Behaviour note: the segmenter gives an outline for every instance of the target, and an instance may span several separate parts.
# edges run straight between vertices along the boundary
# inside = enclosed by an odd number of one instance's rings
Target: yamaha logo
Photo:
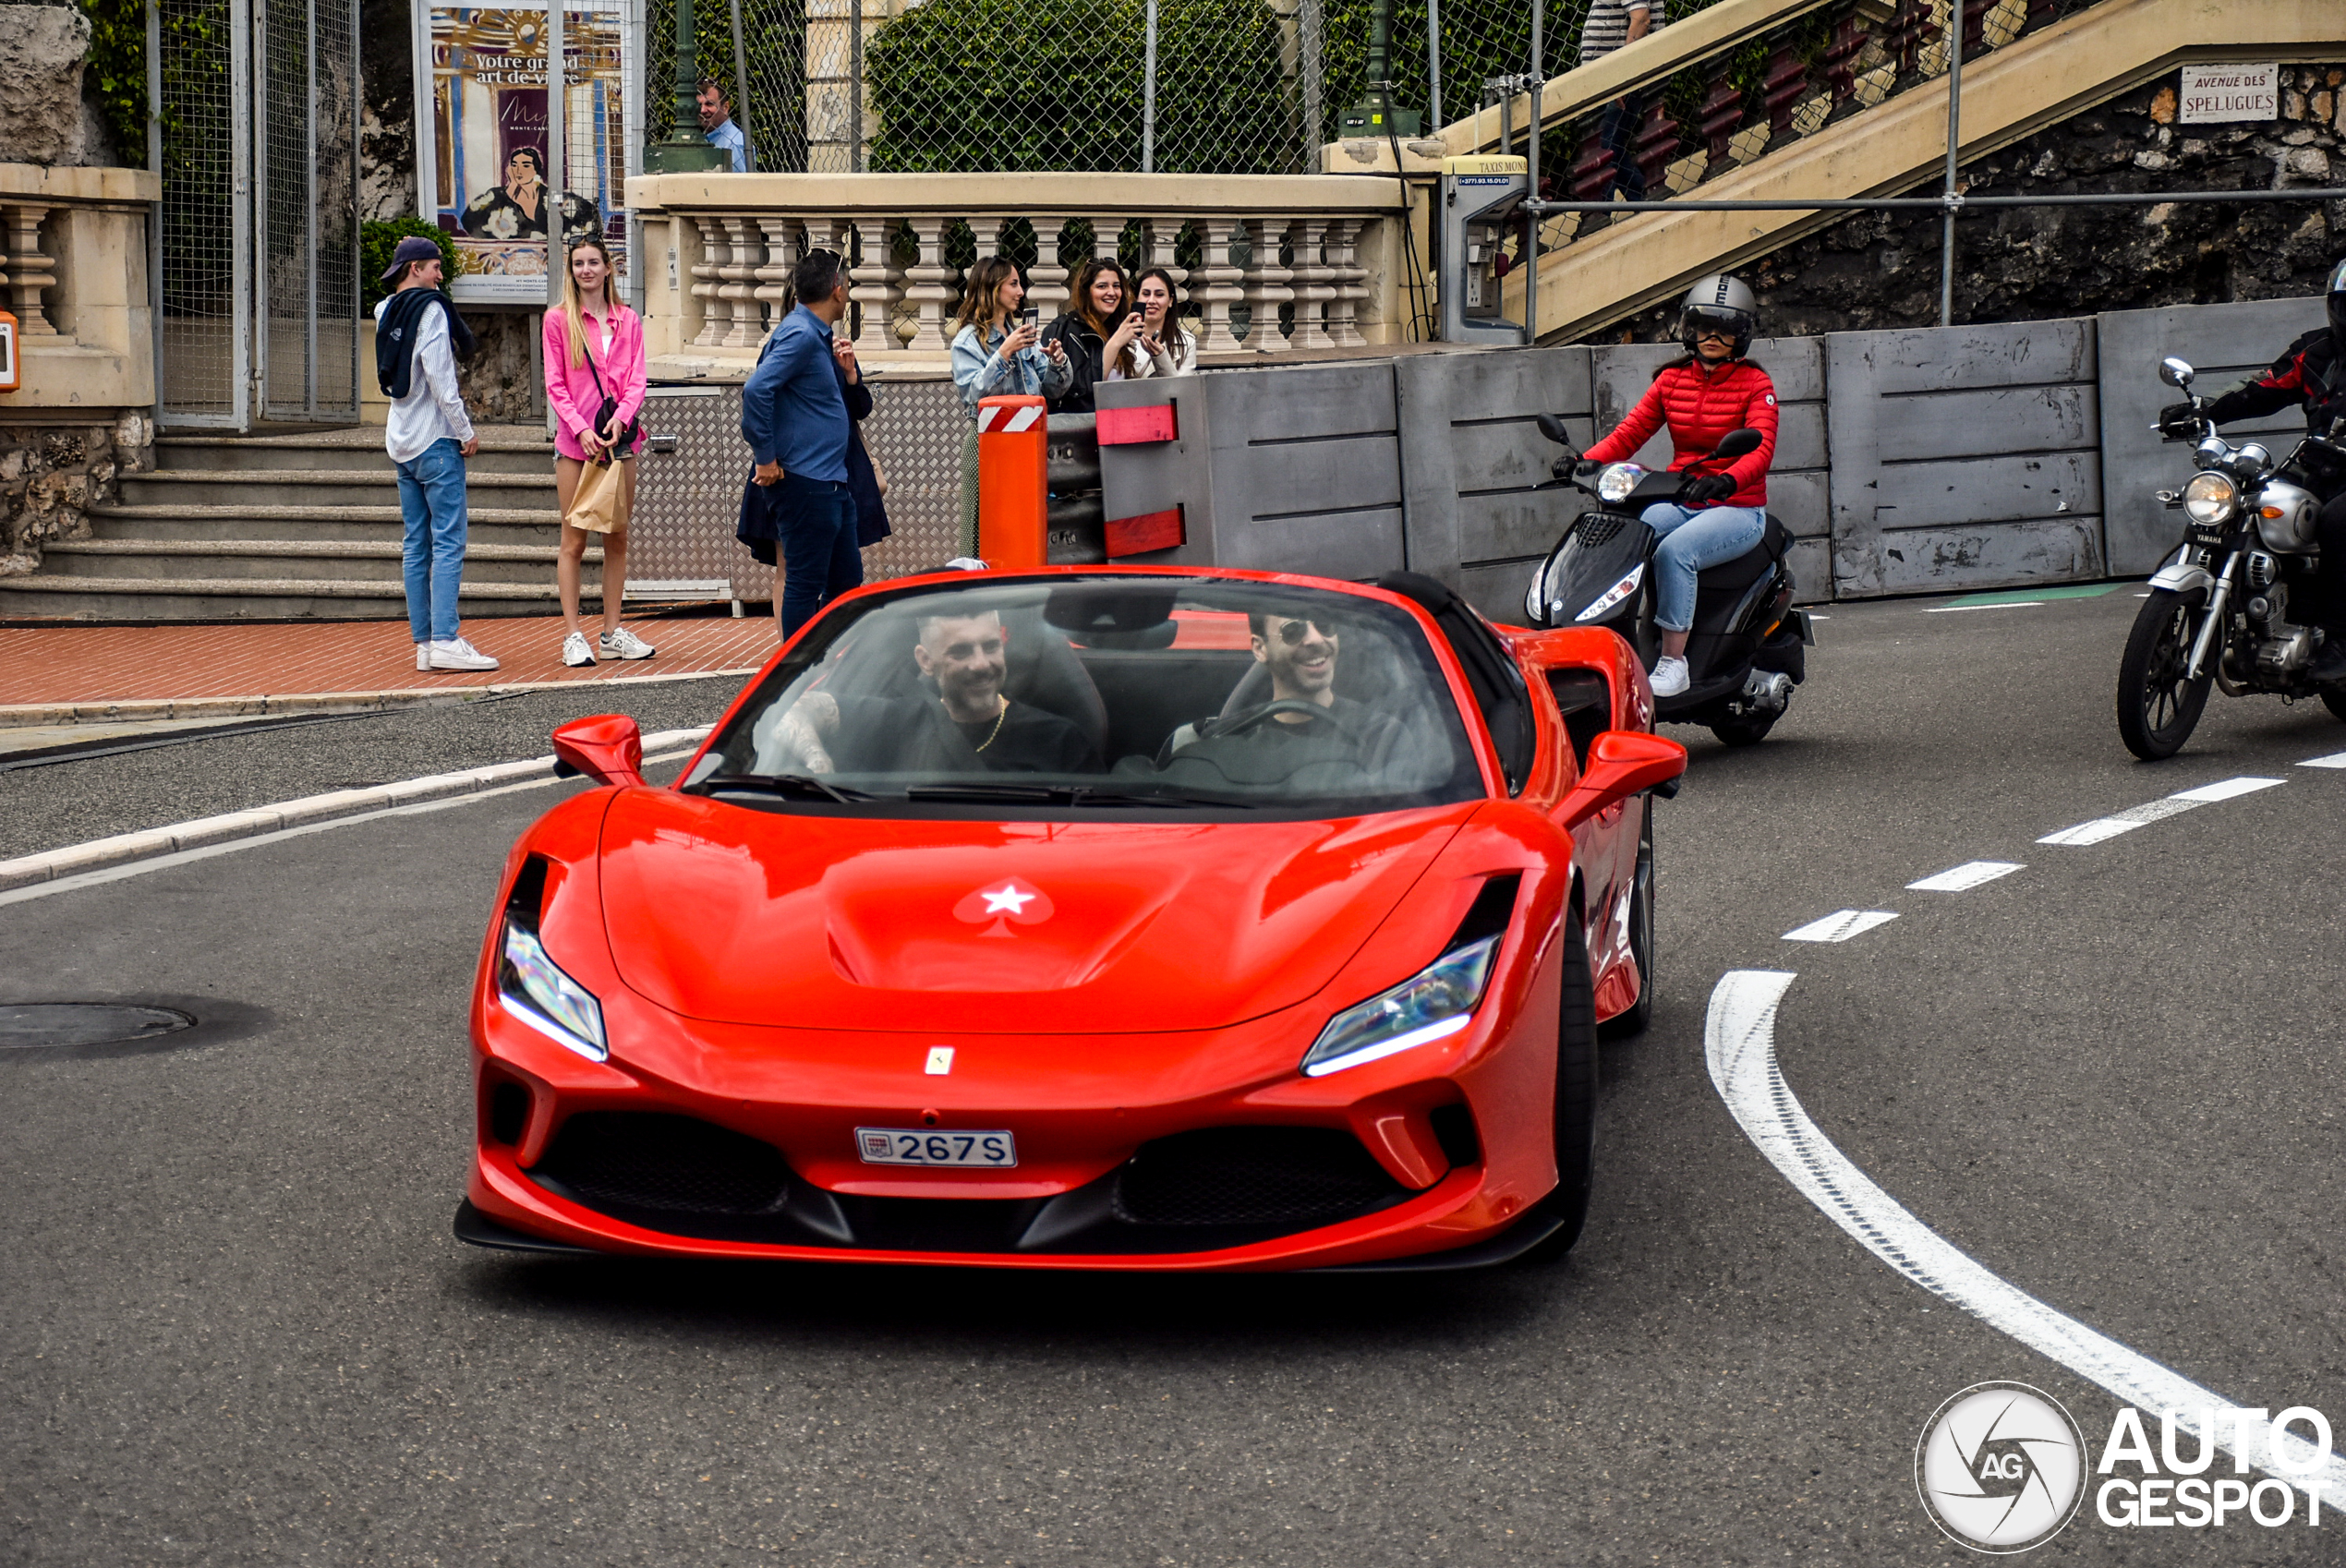
[[[1925,1508],[1941,1530],[1959,1544],[1985,1553],[2010,1554],[2028,1550],[2058,1534],[2074,1516],[2083,1500],[2086,1464],[2082,1434],[2064,1407],[2050,1396],[2026,1384],[1999,1381],[1974,1385],[1943,1403],[1926,1424],[1916,1454],[1916,1482]]]

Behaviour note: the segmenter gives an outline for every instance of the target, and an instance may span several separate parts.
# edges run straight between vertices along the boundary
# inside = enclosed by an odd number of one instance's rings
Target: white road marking
[[[1839,943],[1899,917],[1893,911],[1844,910],[1784,934],[1783,940],[1826,943]]]
[[[550,776],[496,788],[324,820],[121,863],[0,891],[0,907],[55,894],[97,886],[242,850],[393,816],[421,814],[565,782]],[[690,749],[645,756],[645,764],[681,760],[692,754]]]
[[[2227,1414],[2236,1405],[2027,1295],[1992,1273],[1923,1224],[1852,1164],[1812,1122],[1782,1077],[1772,1043],[1780,1000],[1796,975],[1784,971],[1734,971],[1722,977],[1711,998],[1706,1029],[1706,1058],[1715,1088],[1750,1140],[1791,1184],[1851,1236],[1906,1278],[2146,1412],[2195,1413],[2202,1405],[2218,1408],[2218,1446],[2286,1484],[2312,1494],[2315,1486],[2334,1507],[2346,1496],[2346,1464],[2289,1430],[2279,1444],[2296,1471],[2277,1465],[2255,1422],[2246,1443]],[[2195,1426],[2195,1413],[2178,1417]]]
[[[1921,613],[1952,613],[1976,610],[2038,607],[2045,601],[2011,601],[2001,603],[1977,605],[1956,605],[1924,609]]]
[[[1953,892],[1965,891],[2025,868],[2024,863],[1991,861],[1974,861],[1905,885],[1909,890]]]
[[[2296,766],[2328,769],[2346,769],[2346,753],[2340,753],[2301,762]]]
[[[2186,812],[2207,803],[2224,801],[2281,784],[2286,780],[2245,777],[2198,787],[2051,833],[2038,839],[2038,843],[2071,846],[2085,846],[2098,843],[2154,822]]]

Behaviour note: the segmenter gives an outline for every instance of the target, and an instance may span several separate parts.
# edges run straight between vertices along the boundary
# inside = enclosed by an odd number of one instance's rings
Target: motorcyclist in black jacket
[[[2328,323],[2296,339],[2262,373],[2197,408],[2192,401],[2170,404],[2160,412],[2159,428],[2169,439],[2187,439],[2197,432],[2201,418],[2218,424],[2271,414],[2296,404],[2304,407],[2309,433],[2329,435],[2334,421],[2346,419],[2346,259],[2330,273],[2326,298]],[[2319,684],[2346,682],[2346,475],[2328,472],[2311,476],[2319,490],[2327,490],[2317,520],[2318,565],[2324,645],[2307,673]]]

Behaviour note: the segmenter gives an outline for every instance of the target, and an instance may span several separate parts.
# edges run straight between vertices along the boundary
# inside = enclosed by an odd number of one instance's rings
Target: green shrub
[[[1141,166],[1145,15],[1142,0],[929,0],[878,30],[867,54],[867,70],[881,124],[869,153],[871,168],[896,172],[1131,171]],[[1160,172],[1288,173],[1302,165],[1292,91],[1279,68],[1279,23],[1262,0],[1162,0],[1159,21],[1155,166]]]
[[[369,221],[361,225],[361,314],[371,316],[375,306],[390,293],[389,285],[381,281],[381,275],[389,269],[400,240],[412,235],[435,239],[442,254],[444,280],[456,276],[457,261],[453,238],[436,225],[413,216],[383,221]]]
[[[146,0],[78,0],[79,7],[92,25],[91,42],[85,62],[85,80],[91,86],[128,166],[144,167],[147,159]]]

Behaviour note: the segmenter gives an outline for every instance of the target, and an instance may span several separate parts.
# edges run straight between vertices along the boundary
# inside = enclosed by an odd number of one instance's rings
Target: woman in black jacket
[[[1145,373],[1137,343],[1142,324],[1123,267],[1112,254],[1086,261],[1079,271],[1070,309],[1056,319],[1045,332],[1044,342],[1059,342],[1074,377],[1068,392],[1048,404],[1053,413],[1089,413],[1094,410],[1094,384],[1102,380],[1137,378]]]

